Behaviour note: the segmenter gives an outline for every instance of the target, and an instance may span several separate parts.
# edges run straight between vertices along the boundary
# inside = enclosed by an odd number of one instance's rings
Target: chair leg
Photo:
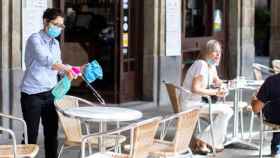
[[[263,124],[263,127],[264,131],[269,130],[270,127]],[[268,133],[264,132],[263,141],[266,141],[266,136],[267,138]]]
[[[254,113],[255,112],[251,111],[250,125],[249,134],[249,142],[253,141],[252,140],[252,136],[254,121]]]
[[[211,132],[210,130],[211,134],[212,144],[213,152],[213,156],[215,156],[216,155],[215,142],[214,134],[213,123],[212,113],[210,113],[210,128]]]
[[[88,153],[91,154],[92,154],[92,148],[90,143],[88,143]]]
[[[78,154],[80,158],[82,157],[82,152],[83,151],[79,150],[79,154]]]
[[[122,153],[121,146],[119,142],[118,141],[119,136],[120,138],[120,133],[118,133],[117,138],[118,136],[116,143],[117,141],[117,143],[114,150],[116,151],[114,152],[121,153]],[[117,128],[120,128],[120,122],[118,121],[116,125]]]
[[[240,109],[240,118],[241,132],[241,136],[243,140],[244,138],[244,126],[243,113],[243,109]]]
[[[188,157],[193,158],[193,154],[190,148],[188,150],[188,155],[187,153]]]
[[[210,126],[211,130],[212,144],[213,150],[213,154],[215,157],[216,153],[215,144],[214,133],[212,125],[210,125],[211,127]]]
[[[263,120],[260,120],[261,124],[260,122],[260,141],[259,154],[259,158],[262,158],[262,151],[263,143],[264,139],[263,141],[264,137],[264,133]]]
[[[62,156],[64,148],[64,144],[63,144],[60,149],[58,156],[58,158],[60,158]]]
[[[198,133],[201,133],[201,122],[199,117],[197,124],[198,129]]]

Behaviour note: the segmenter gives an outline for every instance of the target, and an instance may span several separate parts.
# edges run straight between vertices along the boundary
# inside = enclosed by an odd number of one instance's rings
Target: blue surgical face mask
[[[216,63],[214,59],[208,59],[207,62],[210,66],[216,66]]]
[[[51,38],[55,38],[59,36],[61,33],[62,29],[60,27],[56,26],[52,26],[48,27],[47,33]]]

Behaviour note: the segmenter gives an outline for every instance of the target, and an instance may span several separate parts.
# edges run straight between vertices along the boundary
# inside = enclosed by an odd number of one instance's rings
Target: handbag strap
[[[207,65],[208,70],[207,79],[207,89],[210,89],[210,70],[208,66]]]

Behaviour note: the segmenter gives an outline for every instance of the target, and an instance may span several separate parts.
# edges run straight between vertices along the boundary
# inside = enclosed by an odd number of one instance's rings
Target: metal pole
[[[239,46],[237,43],[237,69],[236,68],[237,73],[236,75],[238,78],[241,74],[241,61],[242,45],[242,16],[241,18],[242,14],[242,0],[238,0],[237,5],[238,9],[237,18],[237,42],[238,44],[239,42]]]
[[[237,33],[236,35],[237,39],[236,52],[237,56],[236,60],[237,64],[236,73],[236,86],[239,79],[241,67],[241,49],[242,45],[241,34],[242,31],[241,30],[242,27],[241,22],[242,18],[241,17],[242,7],[241,2],[242,4],[242,0],[237,0],[236,4],[237,10],[236,23],[237,29]],[[239,91],[238,87],[235,91],[234,98],[234,125],[233,136],[236,137],[238,133],[238,111],[239,95]]]

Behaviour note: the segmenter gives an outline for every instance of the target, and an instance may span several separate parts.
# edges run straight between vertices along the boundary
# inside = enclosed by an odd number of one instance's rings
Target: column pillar
[[[22,76],[23,73],[21,67],[22,48],[21,39],[21,2],[23,1],[17,0],[2,0],[0,3],[1,13],[0,18],[1,27],[0,36],[0,53],[1,51],[0,60],[0,111],[6,114],[10,114],[14,116],[22,117],[20,102],[20,89],[19,89]],[[2,124],[6,127],[14,128],[17,132],[16,128],[22,129],[22,126],[18,126],[18,123],[12,122],[13,124],[7,120],[1,120],[4,122],[0,122]]]
[[[228,62],[229,60],[229,65],[235,65],[233,66],[229,66],[229,72],[230,78],[234,78],[237,74],[237,66],[240,66],[240,62],[239,64],[237,58],[240,58],[240,27],[241,7],[241,0],[232,0],[228,2],[229,4],[229,34],[228,41],[229,51],[229,55]]]
[[[255,0],[242,0],[242,11],[241,16],[242,20],[241,29],[241,74],[242,76],[246,76],[248,78],[253,78],[253,69],[252,65],[255,61],[255,46],[254,42],[255,20]]]
[[[239,75],[245,76],[248,78],[253,78],[252,69],[252,64],[254,61],[255,56],[254,37],[254,26],[255,0],[235,0],[233,1],[229,1],[230,5],[229,16],[229,61],[230,65],[235,65],[230,67],[230,77],[233,78]]]
[[[9,68],[10,74],[10,97],[9,95],[11,114],[22,117],[21,105],[20,102],[20,85],[23,74],[23,71],[21,67],[22,55],[22,47],[26,47],[22,45],[22,35],[21,30],[22,20],[23,19],[18,17],[22,17],[21,7],[21,0],[10,0],[11,4],[10,21],[10,38],[11,38],[9,46],[9,55],[10,61],[9,65],[10,69]]]
[[[280,1],[278,0],[271,0],[271,27],[270,44],[270,58],[271,60],[275,59],[279,59],[280,57],[280,23]]]
[[[158,38],[157,34],[158,30],[158,11],[159,9],[158,4],[158,0],[144,0],[144,38],[143,59],[143,99],[146,100],[150,101],[154,101],[156,100],[157,90],[156,92],[157,87],[155,86],[157,81],[157,69],[158,63],[156,55],[158,51]]]
[[[10,49],[10,42],[11,38],[10,27],[10,13],[9,13],[11,5],[10,0],[3,0],[1,1],[0,2],[0,25],[1,23],[0,32],[0,112],[4,113],[9,114],[11,110],[10,107],[10,100],[9,96],[10,92],[10,88],[9,84],[10,78],[9,67],[10,59],[9,55]],[[9,121],[6,119],[1,120],[0,124],[1,124],[5,127],[9,127]]]
[[[169,57],[165,56],[165,0],[144,0],[144,35],[143,70],[143,96],[144,100],[151,100],[157,105],[163,105],[170,104],[166,89],[161,81],[166,80],[175,83],[179,85],[181,77],[181,56]]]

